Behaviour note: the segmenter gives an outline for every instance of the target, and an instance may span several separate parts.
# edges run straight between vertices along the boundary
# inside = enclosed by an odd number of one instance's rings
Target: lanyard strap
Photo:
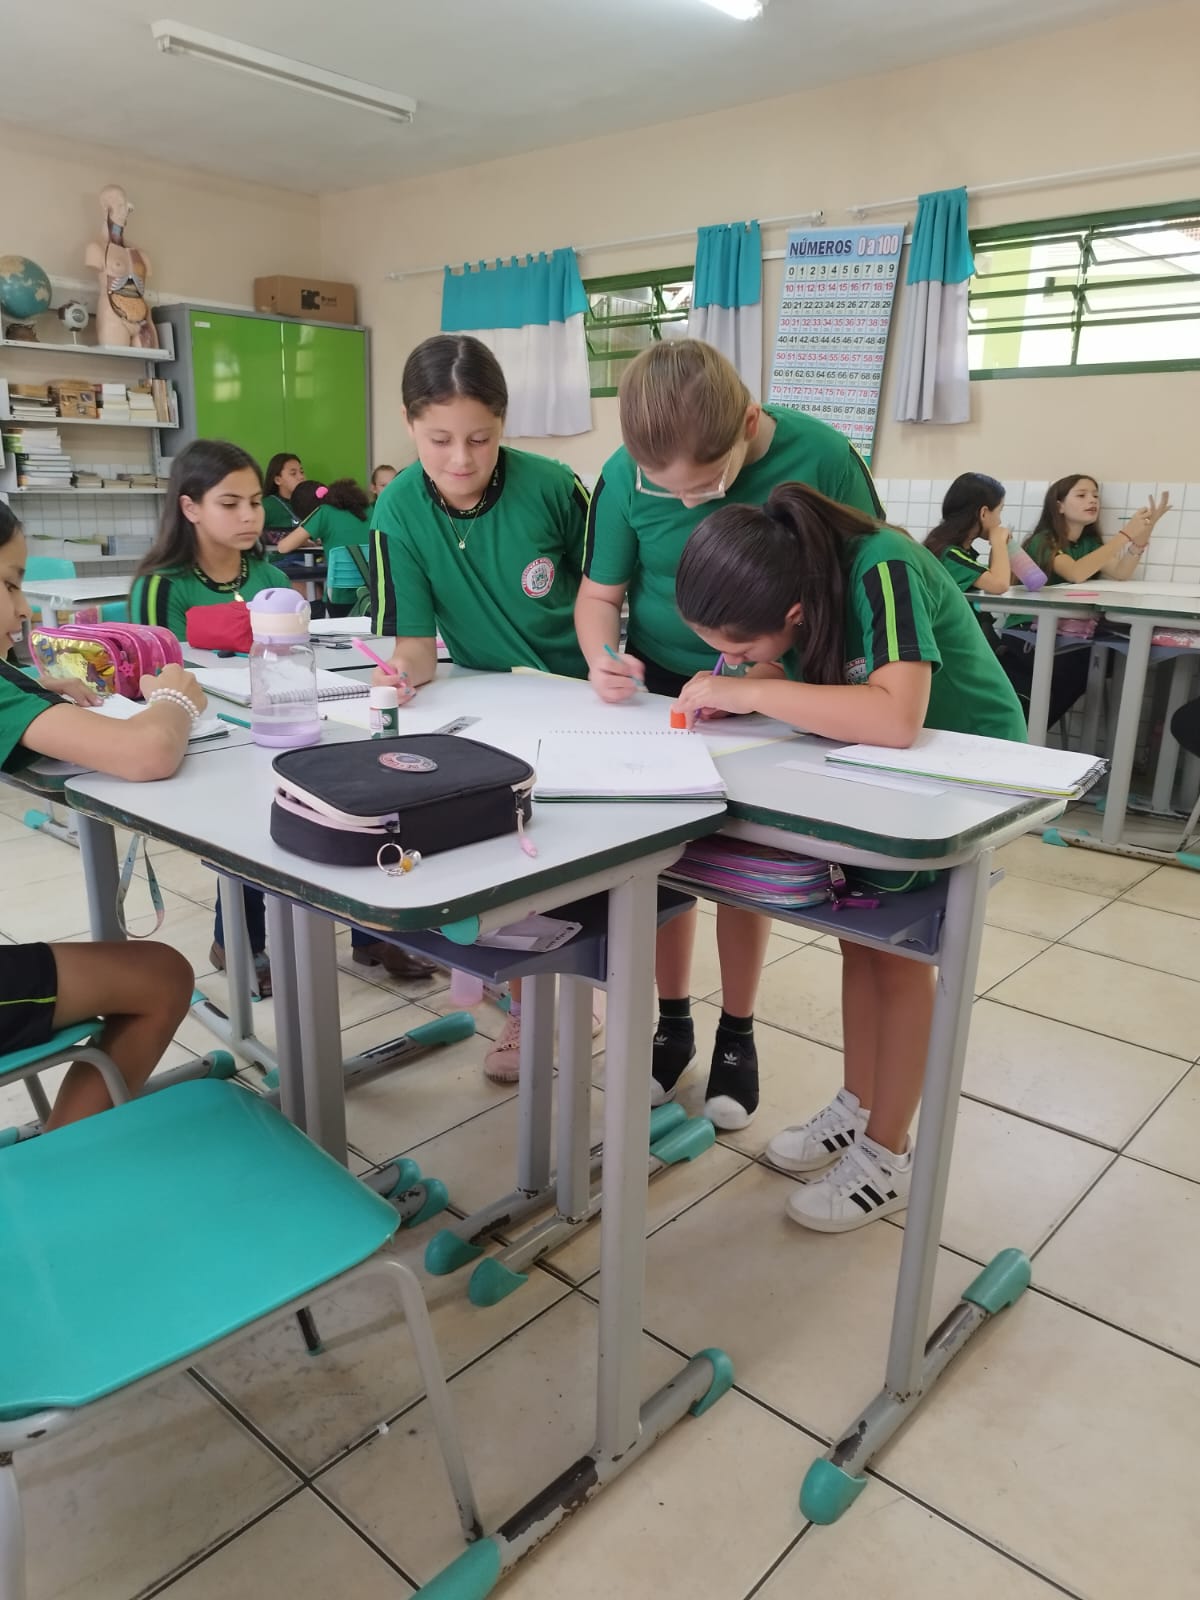
[[[123,861],[115,903],[116,914],[123,933],[130,939],[143,939],[151,937],[159,931],[165,919],[165,908],[160,886],[149,855],[145,836],[135,834],[131,839]],[[156,918],[153,928],[142,934],[131,933],[127,925],[124,907],[140,848],[145,862],[148,889]]]

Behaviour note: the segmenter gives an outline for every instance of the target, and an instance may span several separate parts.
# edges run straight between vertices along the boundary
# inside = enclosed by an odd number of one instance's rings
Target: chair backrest
[[[72,559],[58,557],[32,556],[27,559],[25,578],[33,580],[44,580],[62,578],[74,578],[76,574],[76,565]]]
[[[354,600],[361,586],[368,582],[367,548],[365,544],[361,546],[336,546],[328,551],[326,586],[330,599],[337,603],[343,603],[337,596],[345,595],[346,600]]]
[[[101,608],[101,619],[106,622],[128,623],[130,619],[128,603],[123,601],[105,603]]]

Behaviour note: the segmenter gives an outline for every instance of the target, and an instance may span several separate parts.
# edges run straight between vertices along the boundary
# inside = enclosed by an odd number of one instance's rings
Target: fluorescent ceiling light
[[[161,52],[189,56],[247,73],[256,77],[307,91],[342,104],[377,113],[399,123],[411,123],[417,107],[411,98],[314,66],[172,21],[151,22],[152,34]]]
[[[737,20],[748,21],[761,17],[766,0],[704,0],[705,3]]]

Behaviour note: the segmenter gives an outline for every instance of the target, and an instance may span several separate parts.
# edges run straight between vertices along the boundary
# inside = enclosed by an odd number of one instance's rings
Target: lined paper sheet
[[[684,731],[600,733],[550,730],[540,740],[534,798],[540,800],[662,800],[722,797],[726,790],[704,740]]]
[[[1010,794],[1072,798],[1084,792],[1103,770],[1105,762],[1092,755],[940,730],[923,729],[911,747],[904,749],[859,744],[829,751],[825,760],[833,765],[904,774]]]
[[[202,667],[193,670],[196,680],[206,692],[237,704],[249,705],[251,700],[249,666],[243,665],[216,668]],[[316,676],[318,701],[323,702],[368,697],[369,685],[364,681],[349,677],[342,673],[317,669]]]

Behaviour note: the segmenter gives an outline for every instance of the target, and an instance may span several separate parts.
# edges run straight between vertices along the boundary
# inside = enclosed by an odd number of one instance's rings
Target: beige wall
[[[276,273],[317,272],[320,267],[319,202],[313,197],[166,166],[133,153],[116,151],[75,140],[53,140],[0,124],[0,254],[19,253],[36,261],[54,278],[88,281],[83,252],[89,239],[100,236],[99,190],[107,184],[120,183],[135,206],[129,237],[149,254],[153,266],[152,288],[173,298],[251,305],[253,278]]]
[[[439,326],[440,278],[435,274],[387,284],[386,271],[652,233],[721,221],[822,209],[832,224],[848,221],[847,206],[964,182],[974,185],[1200,150],[1200,105],[1195,66],[1200,57],[1200,6],[1188,3],[870,79],[426,178],[322,197],[323,271],[358,283],[362,319],[374,330],[375,458],[409,459],[399,414],[399,377],[406,351]],[[949,477],[969,467],[1026,480],[1084,468],[1114,479],[1196,479],[1200,373],[1003,381],[973,385],[971,423],[941,428],[895,424],[884,403],[873,465],[882,476]],[[1198,168],[972,202],[971,221],[979,225],[1200,196]],[[585,436],[529,443],[594,472],[618,441],[614,400],[593,401],[595,429]],[[680,263],[691,259],[690,241],[581,255],[584,276]],[[764,325],[769,340],[776,315],[782,266],[768,262],[764,288]],[[764,247],[779,248],[786,234],[770,231]]]

